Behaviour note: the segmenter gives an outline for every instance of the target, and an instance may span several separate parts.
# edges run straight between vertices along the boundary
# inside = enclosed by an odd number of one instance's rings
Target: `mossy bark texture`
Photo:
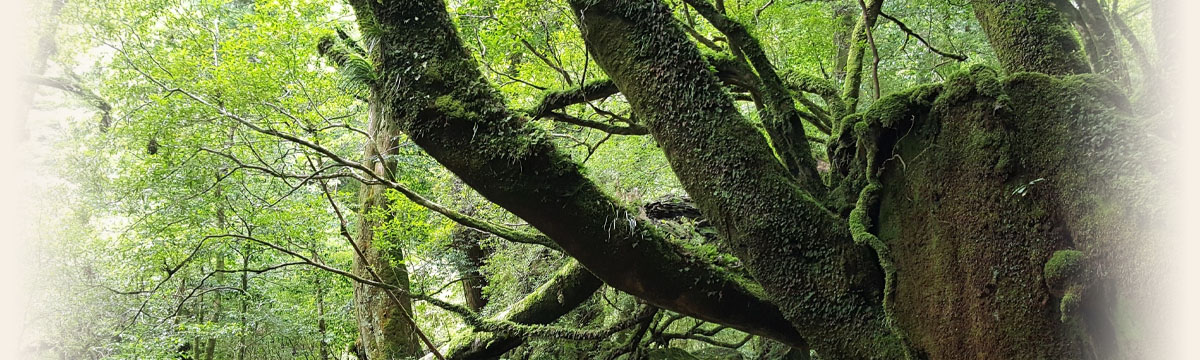
[[[1155,352],[1144,331],[1155,319],[1142,311],[1155,305],[1153,275],[1158,272],[1152,240],[1156,239],[1154,220],[1163,218],[1153,173],[1160,170],[1153,143],[1132,118],[1118,87],[1100,76],[1084,75],[1060,78],[1026,72],[1004,77],[984,67],[949,78],[935,101],[896,106],[903,98],[886,99],[873,107],[876,116],[867,116],[863,141],[878,144],[880,196],[876,207],[870,208],[873,231],[890,250],[895,268],[894,320],[911,341],[914,355],[921,358],[1088,359],[1143,358]],[[915,105],[929,107],[929,112],[919,117],[895,110],[912,109]]]
[[[372,359],[384,359],[410,357],[420,354],[422,349],[411,320],[406,318],[411,315],[411,299],[398,293],[399,304],[387,295],[384,289],[362,284],[354,283],[354,300],[360,339],[367,355]],[[400,248],[384,248],[378,243],[387,235],[376,231],[390,216],[388,201],[383,193],[384,187],[376,185],[366,185],[360,189],[360,222],[355,245],[363,252],[363,258],[355,257],[354,270],[357,275],[370,278],[369,266],[384,282],[407,290],[409,282],[406,266],[400,262],[404,257]],[[364,165],[390,178],[394,164],[389,164],[385,159],[387,155],[396,153],[394,140],[398,134],[393,128],[382,124],[377,100],[373,99],[369,113],[369,132],[375,137],[364,146]]]
[[[877,21],[882,5],[882,0],[866,0],[866,10],[856,6],[851,6],[852,9],[857,9],[857,18],[849,39],[849,46],[844,69],[845,79],[842,86],[842,96],[843,109],[835,109],[835,114],[842,116],[856,112],[858,107],[863,76],[864,61],[868,44],[868,31],[872,31]]]
[[[1079,74],[1091,72],[1090,67],[1078,38],[1067,19],[1051,0],[971,0],[977,18],[1000,62],[1007,71],[1015,73],[1025,71],[1056,75]]]
[[[548,281],[524,298],[493,317],[494,319],[509,321],[521,324],[549,324],[577,307],[592,296],[601,286],[602,282],[576,261],[572,260],[565,265]],[[503,354],[524,343],[526,339],[517,336],[467,330],[454,336],[445,352],[446,359],[498,359]]]
[[[669,7],[658,1],[572,1],[588,50],[629,101],[634,110],[650,130],[683,185],[706,218],[715,225],[725,241],[798,331],[805,335],[814,348],[831,358],[900,357],[903,353],[899,339],[887,330],[878,294],[882,284],[879,266],[868,248],[854,243],[844,222],[820,206],[775,158],[764,137],[738,112],[699,53],[673,19]]]

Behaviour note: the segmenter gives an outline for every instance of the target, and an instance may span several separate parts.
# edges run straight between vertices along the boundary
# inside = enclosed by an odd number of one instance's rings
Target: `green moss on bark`
[[[1057,75],[1080,74],[1090,72],[1090,68],[1077,36],[1065,17],[1050,1],[1040,0],[972,0],[972,4],[977,18],[998,58],[1006,70],[1012,73],[1026,71]]]
[[[1146,280],[1154,272],[1151,219],[1159,213],[1152,172],[1157,162],[1153,144],[1145,145],[1116,86],[1097,76],[1087,75],[1059,78],[1025,72],[1002,78],[995,70],[977,67],[950,77],[932,102],[901,103],[901,96],[880,102],[864,115],[863,125],[855,125],[862,146],[878,146],[876,155],[857,160],[871,170],[868,160],[878,160],[880,189],[876,234],[895,259],[895,320],[912,341],[917,357],[952,358],[966,352],[1001,358],[1080,358],[1137,347],[1132,338],[1116,336],[1111,325],[1115,307],[1108,297],[1144,304],[1148,297],[1137,292],[1148,285],[1131,284],[1130,278]],[[1107,281],[1123,283],[1121,287],[1094,288],[1088,267],[1093,258],[1111,270]],[[851,214],[855,235],[871,225],[855,212]],[[929,109],[925,119],[899,111],[909,106]],[[865,200],[869,202],[873,187],[866,181]],[[1121,343],[1120,348],[1103,348],[1105,343]],[[889,129],[902,129],[887,136]]]

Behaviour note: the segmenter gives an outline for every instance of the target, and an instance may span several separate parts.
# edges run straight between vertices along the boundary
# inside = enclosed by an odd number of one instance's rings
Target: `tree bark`
[[[481,247],[480,242],[487,236],[478,231],[461,226],[457,226],[451,235],[455,246],[464,254],[464,263],[459,266],[459,273],[463,278],[461,282],[463,287],[464,299],[469,308],[477,312],[483,309],[487,302],[482,290],[487,286],[487,279],[479,270],[487,256],[487,252]]]
[[[483,288],[487,286],[487,279],[480,271],[490,253],[482,247],[481,242],[487,238],[488,234],[457,224],[451,234],[451,245],[463,258],[456,263],[458,272],[462,278],[461,282],[465,302],[470,309],[476,312],[480,311],[487,305],[487,300],[483,294]],[[474,216],[475,208],[463,188],[464,184],[456,180],[453,186],[454,190],[462,199],[459,206],[460,212],[467,216]]]
[[[604,194],[541,134],[505,108],[503,99],[484,80],[458,37],[441,0],[378,3],[354,0],[360,26],[373,32],[372,59],[379,71],[381,113],[442,164],[488,199],[526,220],[604,282],[659,307],[775,339],[804,350],[810,343],[822,359],[881,358],[958,358],[972,354],[984,358],[1116,358],[1153,353],[1138,331],[1153,319],[1129,305],[1156,304],[1148,277],[1156,272],[1154,249],[1142,246],[1156,235],[1151,220],[1165,218],[1154,188],[1155,146],[1143,146],[1123,96],[1110,81],[1091,75],[1061,77],[1090,69],[1063,16],[1047,2],[975,0],[975,10],[1009,77],[981,67],[951,78],[946,84],[919,87],[881,99],[837,129],[841,190],[831,196],[848,196],[849,216],[828,212],[780,162],[766,140],[738,111],[702,56],[662,2],[641,0],[571,0],[586,47],[657,141],[682,185],[760,286],[677,250],[652,224]]]
[[[1080,74],[1091,71],[1082,47],[1062,12],[1053,5],[1051,1],[1041,0],[971,0],[977,18],[1004,69],[1011,73],[1026,71],[1057,75]]]
[[[825,187],[821,177],[816,170],[816,163],[806,136],[802,119],[788,90],[756,38],[751,35],[744,25],[723,15],[707,0],[684,0],[716,28],[727,36],[731,44],[739,49],[757,72],[761,86],[764,124],[774,148],[781,158],[789,173],[798,179],[803,189],[816,196],[823,196]]]
[[[861,90],[863,65],[868,39],[868,33],[876,24],[882,5],[882,0],[869,0],[866,4],[866,9],[859,9],[857,20],[850,35],[849,46],[845,63],[845,79],[842,86],[842,101],[844,108],[834,112],[840,117],[857,111]]]
[[[1084,49],[1092,59],[1091,61],[1096,73],[1104,74],[1122,85],[1129,85],[1129,72],[1113,28],[1099,2],[1095,0],[1077,0],[1079,16],[1087,30],[1085,35],[1090,38],[1092,46]]]
[[[700,209],[786,317],[820,353],[831,358],[876,357],[901,357],[900,339],[886,328],[878,297],[882,278],[880,268],[868,248],[852,243],[849,231],[841,220],[821,207],[774,159],[769,146],[736,109],[699,54],[675,22],[668,7],[658,2],[618,1],[602,2],[572,1],[589,52],[621,90],[663,150],[679,180]]]
[[[832,37],[832,40],[836,50],[833,61],[833,80],[837,83],[841,83],[845,80],[846,70],[848,62],[852,36],[856,21],[855,14],[858,14],[854,7],[843,1],[830,2],[835,26]]]
[[[1165,219],[1153,174],[1164,162],[1129,115],[1129,106],[1117,86],[1099,76],[1085,75],[1062,79],[1027,73],[1004,78],[984,67],[951,77],[944,85],[886,97],[866,113],[862,123],[871,129],[858,142],[881,146],[869,155],[858,154],[877,162],[879,191],[864,203],[872,221],[866,225],[892,252],[896,269],[894,319],[909,339],[919,358],[949,359],[971,354],[986,358],[1116,359],[1157,357],[1149,324],[1162,320],[1148,310],[1159,304],[1152,279],[1160,270],[1153,241],[1161,237],[1154,219]]]
[[[495,316],[496,320],[504,320],[522,324],[549,324],[577,307],[592,296],[603,283],[575,260],[571,260],[557,271],[553,277],[533,292]],[[468,330],[455,336],[450,342],[445,353],[446,359],[473,359],[477,360],[498,358],[505,353],[524,343],[526,339],[520,337]]]
[[[314,277],[315,298],[317,314],[317,327],[319,339],[318,348],[319,346],[319,359],[326,360],[330,359],[327,324],[325,317],[325,289],[321,280],[321,274],[317,273]]]
[[[355,307],[360,340],[369,359],[385,359],[411,357],[422,353],[422,346],[413,327],[411,299],[401,294],[396,294],[399,304],[387,295],[384,290],[373,286],[354,283]],[[409,280],[402,250],[393,244],[387,248],[382,247],[389,240],[386,233],[381,233],[376,230],[392,218],[391,210],[382,185],[364,185],[360,191],[359,228],[355,241],[364,254],[361,258],[356,256],[354,262],[354,273],[366,277],[373,268],[383,282],[405,289],[409,289]],[[363,165],[388,179],[392,179],[396,163],[388,157],[397,154],[399,131],[384,118],[383,109],[378,103],[379,94],[372,94],[369,103],[368,133],[374,137],[364,146]]]

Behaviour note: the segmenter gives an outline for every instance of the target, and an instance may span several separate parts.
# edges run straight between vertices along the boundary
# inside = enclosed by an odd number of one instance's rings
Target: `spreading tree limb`
[[[596,1],[571,0],[589,52],[614,82],[654,136],[686,191],[725,241],[793,325],[821,353],[836,358],[900,357],[899,341],[884,324],[885,318],[879,303],[875,280],[882,277],[871,249],[854,244],[843,220],[828,212],[794,182],[757,130],[739,113],[695,47],[676,24],[669,7],[657,1]]]
[[[707,0],[684,0],[711,24],[729,38],[731,44],[738,48],[746,57],[757,73],[762,85],[765,125],[776,150],[780,155],[792,176],[798,179],[805,189],[817,195],[824,194],[825,187],[816,169],[816,163],[806,136],[801,115],[796,108],[793,99],[757,39],[751,35],[745,26],[721,13]]]
[[[547,236],[604,282],[659,307],[678,311],[800,346],[805,344],[775,306],[755,293],[744,280],[723,272],[694,255],[690,255],[668,242],[662,232],[608,195],[581,173],[579,166],[555,147],[544,134],[507,109],[497,90],[488,85],[459,38],[442,0],[384,2],[353,0],[352,4],[362,27],[381,28],[371,58],[379,69],[385,87],[383,102],[396,125],[431,156],[490,201],[514,213]]]

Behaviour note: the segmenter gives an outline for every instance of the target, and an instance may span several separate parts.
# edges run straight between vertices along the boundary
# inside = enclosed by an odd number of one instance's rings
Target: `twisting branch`
[[[685,333],[681,334],[677,333],[661,333],[662,338],[666,340],[679,339],[693,340],[703,342],[715,346],[736,349],[745,345],[749,340],[753,338],[753,334],[748,334],[739,341],[737,342],[725,342],[702,335],[691,333]]]
[[[953,59],[960,62],[968,60],[968,56],[957,54],[951,54],[938,49],[931,44],[920,35],[911,29],[898,19],[881,11],[880,10],[879,15],[896,24],[900,29],[902,31],[915,38],[931,51],[939,55]]]
[[[537,118],[547,116],[550,112],[559,110],[568,106],[606,98],[619,92],[615,84],[609,79],[604,79],[590,82],[582,86],[573,89],[558,91],[553,91],[543,95],[542,99],[536,107],[531,110],[527,111],[532,117]]]
[[[616,135],[645,135],[650,132],[646,127],[636,124],[630,124],[626,126],[617,126],[598,121],[588,120],[577,117],[560,112],[550,112],[546,114],[545,118],[560,122],[571,124],[594,129]]]

